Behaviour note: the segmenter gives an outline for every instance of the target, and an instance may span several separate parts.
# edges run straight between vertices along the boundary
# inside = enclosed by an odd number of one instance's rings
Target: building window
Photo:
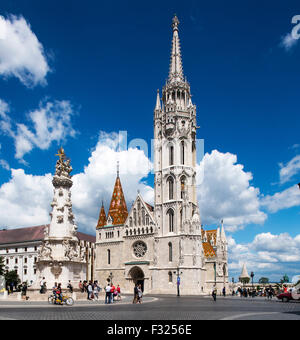
[[[24,258],[24,263],[27,264],[27,258]]]
[[[169,249],[169,262],[170,262],[174,261],[172,260],[173,254],[172,249],[172,245],[171,241],[168,245]]]
[[[172,283],[173,281],[172,274],[171,270],[168,274],[169,278],[169,283]]]
[[[167,213],[168,217],[169,227],[169,232],[174,232],[174,211],[171,209],[169,209]]]
[[[24,251],[27,252],[27,247],[26,248],[25,246]]]
[[[34,250],[37,251],[37,246],[36,247],[35,245]]]
[[[34,275],[36,275],[37,270],[35,268],[34,271]]]
[[[174,198],[174,181],[172,177],[169,177],[168,180],[169,196],[169,200],[175,199]]]
[[[181,162],[182,165],[186,164],[185,163],[185,148],[184,141],[182,141],[180,145]]]
[[[18,264],[18,258],[15,258],[15,264]]]
[[[174,165],[174,148],[172,145],[169,149],[169,164],[170,166]]]
[[[24,275],[27,275],[27,269],[24,269]]]
[[[185,198],[184,197],[185,185],[186,180],[184,176],[181,178],[181,199]]]
[[[34,258],[34,263],[37,263],[37,257]]]
[[[7,266],[9,263],[9,259],[7,257],[6,262]]]
[[[7,247],[6,252],[7,253],[9,253],[9,249]]]
[[[107,251],[107,259],[109,266],[111,263],[111,252],[109,248]]]
[[[18,248],[15,248],[15,252],[17,253],[18,252]]]

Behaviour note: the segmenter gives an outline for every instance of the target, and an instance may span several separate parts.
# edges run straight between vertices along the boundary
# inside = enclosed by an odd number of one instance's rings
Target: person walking
[[[67,288],[68,288],[70,293],[72,294],[73,292],[73,287],[70,280],[69,279],[68,284]]]
[[[216,301],[217,294],[217,290],[216,287],[213,287],[212,294],[213,300]]]
[[[93,300],[93,286],[91,281],[90,280],[87,288],[88,297],[87,295],[87,298],[89,300]]]
[[[134,287],[134,293],[133,304],[136,304],[138,300],[138,286],[137,283]]]
[[[22,292],[22,299],[27,300],[28,300],[27,295],[27,283],[25,282],[23,282],[22,289],[21,288]]]
[[[45,279],[45,278],[44,276],[40,282],[40,294],[44,294],[44,289],[46,284]]]
[[[224,286],[222,292],[223,293],[223,297],[227,296],[226,295],[226,290]]]
[[[81,293],[85,292],[84,291],[83,284],[81,280],[79,283],[79,286],[78,286]]]
[[[97,281],[94,281],[94,288],[93,292],[94,296],[94,299],[98,301],[99,299],[99,293],[100,289],[98,285]]]
[[[115,287],[112,283],[111,285],[111,303],[114,303],[114,299]]]
[[[142,300],[143,294],[142,289],[140,284],[138,287],[138,303],[141,304],[142,302]]]
[[[105,304],[110,304],[111,302],[111,287],[109,283],[108,283],[105,289]]]
[[[118,293],[117,298],[119,302],[121,299],[121,290],[119,284],[117,287],[117,295]]]

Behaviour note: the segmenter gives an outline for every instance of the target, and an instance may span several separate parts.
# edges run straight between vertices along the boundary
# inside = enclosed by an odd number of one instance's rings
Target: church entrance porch
[[[132,268],[131,268],[128,274],[128,275],[133,282],[135,286],[136,284],[141,285],[142,290],[144,293],[144,284],[145,276],[143,271],[140,267],[136,266]]]

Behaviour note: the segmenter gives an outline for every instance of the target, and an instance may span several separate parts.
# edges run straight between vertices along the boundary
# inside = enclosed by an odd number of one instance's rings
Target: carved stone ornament
[[[144,257],[147,251],[147,247],[145,243],[141,241],[137,241],[139,242],[135,242],[133,246],[134,255],[139,258]]]
[[[62,272],[62,263],[58,262],[59,261],[55,261],[49,264],[51,268],[51,273],[55,276],[55,280],[56,278],[57,280]]]
[[[38,255],[40,259],[45,260],[52,260],[52,248],[50,246],[49,241],[45,241],[42,245],[40,249],[39,250]]]

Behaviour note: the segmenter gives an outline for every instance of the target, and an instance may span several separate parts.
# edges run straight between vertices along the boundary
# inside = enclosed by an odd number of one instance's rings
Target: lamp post
[[[113,284],[112,280],[113,276],[112,271],[109,276],[109,277],[111,284]]]
[[[180,279],[181,281],[180,276],[182,273],[182,271],[181,273],[179,267],[178,266],[176,271],[174,271],[174,274],[177,274],[177,296],[180,297],[180,282],[181,284]]]
[[[253,284],[253,280],[254,276],[255,276],[253,272],[251,272],[250,277],[251,275],[252,283],[252,292],[254,289]]]

